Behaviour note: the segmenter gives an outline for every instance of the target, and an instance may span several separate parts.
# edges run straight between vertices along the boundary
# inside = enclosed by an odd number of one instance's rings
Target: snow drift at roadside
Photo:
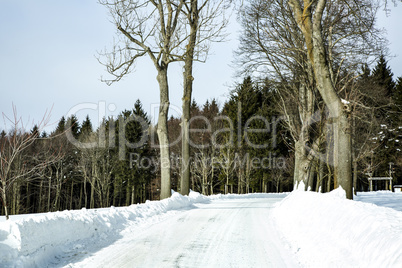
[[[401,267],[402,259],[402,213],[393,209],[381,207],[371,204],[349,200],[345,199],[345,192],[339,188],[329,193],[323,194],[298,190],[293,192],[276,206],[273,212],[278,228],[289,243],[303,265],[310,267]]]
[[[50,258],[63,251],[65,247],[72,247],[81,240],[86,239],[116,239],[120,231],[124,229],[127,225],[147,220],[154,216],[173,210],[190,208],[194,202],[207,202],[208,200],[196,193],[192,193],[188,196],[183,196],[177,193],[173,193],[172,197],[161,201],[148,201],[144,204],[133,205],[126,207],[99,209],[67,211],[29,215],[17,220],[11,220],[0,223],[0,264],[7,266],[14,266],[21,267],[46,265]]]

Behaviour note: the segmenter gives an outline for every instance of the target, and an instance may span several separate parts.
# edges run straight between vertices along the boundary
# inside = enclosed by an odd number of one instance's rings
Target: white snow
[[[64,264],[68,267],[181,267],[297,267],[298,263],[286,245],[277,234],[271,215],[273,205],[284,196],[260,195],[256,198],[242,198],[236,197],[232,198],[215,199],[208,204],[197,204],[195,208],[172,216],[159,223],[141,229],[135,228],[129,228],[124,231],[123,238],[107,248],[102,249],[92,255],[80,260],[70,259]]]
[[[397,192],[383,191],[377,191],[373,192],[358,192],[357,196],[353,196],[355,201],[360,201],[369,203],[374,204],[378,206],[393,208],[394,209],[402,212],[402,196],[401,194]]]
[[[177,193],[173,193],[171,198],[160,201],[149,201],[144,204],[134,205],[128,207],[86,210],[86,209],[71,211],[48,213],[11,217],[10,221],[4,221],[4,216],[0,225],[0,263],[12,266],[45,266],[51,258],[61,253],[71,246],[78,241],[87,239],[94,240],[107,240],[119,238],[119,232],[129,225],[136,224],[146,221],[151,222],[157,220],[157,216],[170,211],[182,209],[187,209],[192,207],[193,202],[204,202],[203,197],[196,193],[191,193],[189,197],[185,197]]]
[[[0,267],[196,267],[382,267],[399,267],[402,262],[402,194],[387,192],[358,193],[354,201],[346,200],[342,188],[325,194],[297,190],[289,194],[262,194],[205,196],[192,191],[188,197],[173,192],[172,197],[161,201],[152,201],[127,207],[69,211],[31,215],[13,216],[6,222],[3,216],[0,223]]]
[[[402,212],[368,203],[344,199],[345,192],[339,188],[329,193],[323,194],[298,190],[293,192],[276,206],[273,213],[280,230],[284,238],[290,242],[292,250],[298,257],[301,264],[307,267],[401,267],[402,259]],[[386,193],[377,193],[363,194],[360,198],[360,192],[357,199],[363,200],[368,196],[368,202],[381,203],[384,198],[389,200],[388,195],[392,196],[394,203],[388,201],[388,205],[401,208],[402,200],[393,193]]]

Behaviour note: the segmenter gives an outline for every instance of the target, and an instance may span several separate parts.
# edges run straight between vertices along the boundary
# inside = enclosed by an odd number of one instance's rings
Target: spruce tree
[[[395,87],[395,83],[393,80],[393,74],[389,66],[388,67],[388,63],[383,55],[381,55],[375,67],[372,72],[372,76],[376,82],[377,83],[382,87],[384,88],[386,92],[386,96],[391,97]]]
[[[375,176],[388,176],[389,163],[395,163],[396,159],[397,148],[401,146],[398,141],[398,128],[400,117],[394,108],[396,108],[395,103],[396,84],[393,79],[393,74],[383,54],[379,59],[376,65],[372,71],[371,79],[378,86],[379,90],[383,90],[383,96],[380,95],[376,96],[376,102],[382,108],[378,109],[381,113],[377,113],[377,118],[380,123],[380,125],[375,137],[380,144],[375,151],[375,164],[379,165],[379,167],[375,173]]]
[[[46,131],[42,131],[41,136],[40,134],[40,138],[47,138],[48,137],[48,133]]]
[[[31,135],[35,137],[39,137],[39,133],[40,135],[39,130],[39,129],[38,125],[34,125],[33,129],[31,131]]]
[[[400,78],[399,76],[396,82],[396,85],[393,92],[392,97],[394,106],[394,110],[397,116],[395,117],[398,119],[401,121],[402,121],[402,115],[401,117],[402,109],[402,75]],[[401,124],[398,126],[402,126]]]
[[[119,146],[118,150],[123,150],[124,154],[123,159],[120,158],[116,166],[113,171],[114,181],[114,198],[117,205],[129,205],[136,202],[141,202],[145,197],[145,189],[154,175],[155,168],[152,161],[155,160],[153,151],[150,146],[148,134],[148,129],[150,124],[150,120],[142,107],[141,101],[137,100],[132,110],[125,110],[121,112],[116,123],[116,137],[123,140],[119,140]]]
[[[75,115],[71,115],[67,120],[65,127],[66,127],[66,130],[70,130],[74,138],[77,139],[79,135],[80,131],[80,127],[77,116]]]
[[[58,134],[63,133],[65,131],[66,121],[64,116],[63,115],[59,122],[56,128],[55,133]]]
[[[90,119],[89,116],[88,114],[83,122],[80,129],[79,135],[81,139],[87,139],[92,134],[93,130],[92,124]]]

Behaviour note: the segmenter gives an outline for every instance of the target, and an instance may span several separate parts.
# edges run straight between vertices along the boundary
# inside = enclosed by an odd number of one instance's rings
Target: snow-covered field
[[[2,217],[0,224],[0,267],[218,267],[365,267],[401,267],[402,259],[402,194],[387,192],[358,193],[354,201],[344,200],[344,192],[339,189],[327,194],[299,191],[283,194],[215,195],[208,198],[192,191],[188,197],[175,193],[168,199],[120,208],[68,211],[30,215],[12,216],[8,222]]]

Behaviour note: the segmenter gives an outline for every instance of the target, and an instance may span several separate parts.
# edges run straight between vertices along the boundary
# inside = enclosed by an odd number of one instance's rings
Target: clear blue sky
[[[143,59],[136,64],[136,71],[123,80],[109,87],[100,81],[100,77],[107,74],[95,57],[100,50],[111,47],[115,31],[104,8],[94,0],[0,0],[0,81],[1,94],[0,103],[1,111],[10,116],[12,115],[12,103],[17,107],[18,113],[31,128],[33,122],[39,122],[46,110],[53,108],[51,115],[51,125],[45,130],[53,130],[59,119],[73,109],[86,108],[77,114],[81,122],[89,113],[93,121],[97,121],[97,111],[91,110],[91,104],[95,108],[99,102],[106,104],[106,108],[101,108],[101,116],[105,110],[109,115],[114,115],[125,109],[131,109],[137,98],[143,102],[145,110],[151,115],[156,113],[155,105],[160,101],[155,71],[148,58]],[[212,44],[211,54],[205,64],[196,64],[193,98],[200,104],[214,97],[223,103],[229,93],[229,87],[233,82],[234,69],[230,67],[233,59],[233,50],[237,48],[237,37],[236,26],[231,26],[229,30],[231,34],[227,43]],[[389,18],[380,13],[380,26],[387,28],[391,53],[398,56],[389,62],[396,77],[402,76],[402,4],[393,9]],[[172,106],[180,110],[182,89],[181,67],[177,64],[170,68],[170,98]],[[4,129],[4,120],[0,117],[0,129]]]

